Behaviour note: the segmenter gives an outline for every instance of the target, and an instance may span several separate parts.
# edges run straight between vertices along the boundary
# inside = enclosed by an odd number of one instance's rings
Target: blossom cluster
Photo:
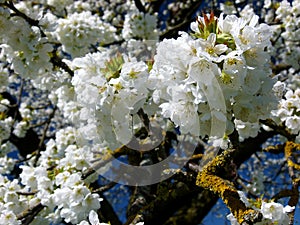
[[[90,11],[85,12],[77,13],[72,14],[67,18],[57,20],[58,24],[54,34],[62,45],[62,49],[67,53],[71,54],[72,57],[82,56],[89,52],[90,48],[93,44],[95,46],[98,44],[107,44],[112,42],[117,39],[116,34],[116,29],[112,26],[100,20],[99,16],[92,15]]]
[[[274,202],[267,202],[263,201],[259,203],[260,207],[260,208],[255,207],[255,202],[249,202],[247,198],[243,192],[239,191],[240,198],[247,207],[251,207],[256,209],[257,210],[261,213],[262,213],[263,219],[262,221],[254,223],[256,225],[266,225],[273,224],[284,225],[289,223],[289,218],[287,214],[288,213],[292,212],[295,208],[288,205],[284,207],[282,204]],[[229,219],[232,225],[239,225],[239,224],[236,219],[231,213],[227,217],[228,221]]]
[[[256,136],[259,129],[259,119],[264,119],[268,117],[268,111],[276,107],[276,99],[272,91],[274,83],[268,63],[269,58],[267,50],[270,46],[270,38],[272,34],[268,25],[264,24],[258,24],[258,17],[254,16],[249,19],[221,15],[218,20],[214,15],[204,15],[191,24],[191,28],[194,32],[193,37],[183,32],[178,39],[166,39],[158,45],[153,67],[149,77],[150,86],[153,90],[153,101],[160,105],[162,115],[172,120],[180,129],[184,133],[190,133],[197,136],[216,136],[220,138],[226,137],[233,131],[234,127],[238,130],[241,139]],[[215,133],[210,133],[213,121],[218,124],[226,124],[226,130],[214,130]]]
[[[11,181],[5,177],[1,174],[0,177],[0,200],[0,211],[1,209],[0,218],[0,224],[7,224],[18,225],[22,223],[18,220],[16,214],[21,213],[28,204],[28,200],[23,196],[19,196],[16,192],[20,190],[21,190],[21,188],[19,184],[17,179]]]
[[[276,52],[282,60],[281,63],[287,64],[292,66],[293,70],[299,70],[300,66],[299,61],[300,50],[299,43],[299,38],[300,30],[299,23],[300,9],[299,11],[300,4],[299,0],[292,1],[291,5],[287,0],[283,0],[280,4],[275,13],[277,19],[283,22],[284,26],[277,26],[277,29],[281,31],[279,34],[282,39],[282,41],[286,47],[286,49]]]
[[[75,96],[76,100],[80,105],[79,120],[86,125],[79,128],[84,138],[88,140],[93,140],[93,144],[108,143],[110,148],[116,148],[123,144],[127,144],[132,137],[131,126],[131,114],[135,114],[145,102],[148,95],[148,91],[144,84],[146,83],[148,75],[148,66],[143,62],[138,62],[134,59],[126,58],[119,53],[112,59],[109,58],[108,52],[99,53],[87,54],[85,57],[77,58],[72,61],[71,67],[74,67],[75,73],[71,83],[74,85]]]
[[[300,131],[300,115],[299,117],[300,111],[300,90],[299,88],[294,91],[292,90],[288,90],[284,96],[284,98],[280,100],[277,110],[272,111],[274,118],[279,124],[284,124],[291,133],[294,134],[298,135]]]
[[[95,160],[105,159],[108,152],[130,142],[140,128],[145,125],[140,113],[146,114],[151,122],[157,119],[162,129],[169,129],[170,120],[180,133],[209,138],[217,147],[228,148],[230,134],[236,129],[240,142],[250,137],[256,137],[262,126],[259,121],[271,118],[280,125],[284,125],[291,134],[300,136],[299,44],[299,16],[300,1],[296,0],[291,4],[285,0],[280,3],[273,15],[285,26],[259,24],[259,19],[249,7],[245,7],[239,17],[231,15],[216,17],[212,14],[204,14],[191,24],[192,33],[180,32],[178,38],[159,41],[158,17],[147,12],[140,12],[131,1],[85,1],[37,0],[32,6],[29,0],[12,3],[20,11],[14,11],[6,5],[13,1],[0,1],[0,92],[8,91],[19,97],[15,104],[0,96],[0,224],[21,224],[20,216],[22,212],[40,205],[44,208],[33,218],[32,224],[70,223],[83,225],[90,224],[100,224],[96,211],[100,208],[102,197],[92,189],[91,184],[98,179],[97,173],[82,180],[83,175]],[[48,124],[50,130],[35,129],[45,137],[43,151],[21,158],[21,162],[10,156],[15,154],[16,147],[9,141],[12,135],[20,139],[26,138],[27,130]],[[287,215],[292,209],[275,202],[262,202],[258,209],[265,219],[259,224],[287,224]],[[270,66],[271,57],[279,56],[279,64],[288,64],[288,68],[273,78]],[[256,176],[250,189],[257,195],[264,188],[261,177],[263,171],[257,169],[252,175]],[[20,179],[9,179],[2,174],[13,174],[17,163],[21,170],[18,175]],[[33,105],[31,97],[46,105],[42,115],[38,111],[40,105]],[[18,108],[20,120],[16,115],[7,115],[14,108]],[[273,47],[271,40],[273,33],[280,36]],[[32,95],[33,89],[37,89],[45,94]],[[58,113],[47,121],[50,113],[57,109]],[[229,215],[232,224],[237,224],[236,219]],[[241,193],[244,204],[249,205]],[[100,170],[108,170],[105,164]],[[287,83],[276,82],[277,78]],[[236,10],[229,6],[228,11]]]
[[[53,46],[47,42],[47,38],[43,37],[38,27],[34,26],[31,26],[25,21],[22,18],[16,17],[9,18],[9,14],[10,15],[8,10],[0,8],[1,28],[4,29],[1,33],[0,40],[1,38],[1,43],[0,47],[3,51],[1,53],[5,55],[7,61],[12,64],[11,68],[17,73],[27,78],[34,78],[36,75],[46,73],[52,69],[52,65],[50,62],[50,58],[49,53],[53,50]],[[10,27],[10,29],[6,30],[5,27]],[[6,36],[3,36],[4,32]]]
[[[122,33],[123,38],[128,40],[134,38],[134,39],[155,40],[158,38],[157,23],[157,19],[155,15],[151,15],[147,13],[141,13],[137,11],[138,12],[135,12],[129,13],[125,15],[124,26]]]
[[[71,127],[61,130],[56,133],[56,140],[52,139],[47,143],[46,149],[42,154],[38,163],[40,165],[35,168],[32,164],[20,166],[22,170],[20,183],[16,180],[10,181],[6,178],[1,176],[1,184],[2,194],[0,202],[1,207],[1,224],[21,224],[17,219],[17,215],[27,208],[32,208],[39,202],[46,207],[37,218],[35,222],[43,220],[43,224],[49,224],[53,222],[59,223],[62,219],[66,222],[70,222],[74,224],[79,223],[86,218],[91,210],[98,210],[100,207],[101,199],[99,195],[90,191],[88,185],[98,177],[92,177],[84,181],[81,178],[83,172],[89,167],[89,157],[93,154],[87,149],[78,148],[74,144],[74,130]],[[29,195],[18,195],[18,193],[32,193]],[[8,159],[7,161],[3,163],[8,163]]]
[[[299,71],[300,67],[299,61],[300,57],[300,48],[298,43],[299,41],[298,35],[299,37],[300,28],[298,19],[300,14],[299,8],[300,2],[296,0],[291,3],[284,1],[281,2],[275,13],[277,19],[284,22],[285,26],[275,25],[276,31],[279,36],[280,43],[286,46],[284,50],[280,49],[274,52],[280,58],[279,62],[283,65],[290,65],[289,69],[281,72],[278,76],[285,80],[285,93],[282,93],[281,99],[278,105],[277,110],[273,110],[272,113],[273,118],[278,124],[282,125],[284,124],[291,133],[297,136],[298,141],[300,137],[300,133],[299,126],[300,126],[299,105],[300,100],[299,97],[300,91],[299,87],[300,81]]]

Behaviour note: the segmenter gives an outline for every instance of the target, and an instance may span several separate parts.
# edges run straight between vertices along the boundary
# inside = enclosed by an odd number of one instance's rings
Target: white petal
[[[295,208],[295,206],[292,207],[288,205],[284,207],[284,212],[288,213],[292,212]]]
[[[212,33],[208,36],[207,41],[208,42],[212,45],[214,45],[216,41],[216,34]]]
[[[227,46],[223,44],[218,44],[220,45],[216,45],[214,49],[215,53],[219,55],[225,52],[228,48]]]
[[[92,225],[96,225],[99,224],[99,221],[97,213],[93,210],[91,212],[90,210],[89,216],[89,220]]]

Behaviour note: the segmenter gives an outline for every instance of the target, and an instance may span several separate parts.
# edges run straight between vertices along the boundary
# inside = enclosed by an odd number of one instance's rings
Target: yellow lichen
[[[290,141],[289,141],[287,142],[286,143],[284,149],[285,155],[286,161],[287,159],[288,166],[293,168],[297,170],[300,170],[300,165],[293,162],[291,158],[293,151],[298,150],[300,150],[300,144],[295,143]]]
[[[239,223],[250,220],[259,218],[259,213],[251,208],[247,208],[245,204],[241,200],[237,190],[231,182],[222,178],[217,175],[219,173],[223,170],[229,162],[231,157],[232,150],[225,150],[222,154],[217,156],[209,163],[204,167],[202,171],[198,173],[196,184],[197,185],[209,190],[218,195],[224,202],[233,214],[237,219]]]

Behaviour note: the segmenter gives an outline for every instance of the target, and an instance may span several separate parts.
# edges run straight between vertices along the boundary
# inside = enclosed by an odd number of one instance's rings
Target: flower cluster
[[[300,125],[299,27],[300,1],[296,0],[290,3],[284,0],[273,8],[272,0],[265,0],[265,9],[270,8],[266,16],[274,25],[259,24],[253,9],[248,5],[240,13],[241,19],[233,15],[215,17],[213,13],[200,16],[190,25],[192,35],[181,31],[178,38],[160,41],[160,29],[167,34],[178,28],[165,29],[164,18],[169,16],[167,10],[159,9],[159,17],[154,11],[158,1],[141,1],[145,9],[138,7],[139,1],[99,1],[95,0],[83,1],[66,0],[6,1],[0,0],[0,93],[8,92],[18,99],[13,103],[0,95],[0,224],[20,224],[23,212],[29,218],[31,209],[40,208],[30,224],[53,224],[66,223],[83,225],[100,224],[97,213],[103,199],[94,191],[98,177],[96,173],[87,177],[85,172],[90,172],[92,162],[105,162],[111,152],[122,145],[138,141],[148,144],[149,138],[134,139],[139,131],[143,132],[147,123],[158,122],[161,129],[175,129],[178,143],[184,138],[180,134],[192,134],[185,139],[196,140],[193,136],[205,138],[215,146],[227,149],[233,131],[237,130],[240,142],[249,137],[256,138],[260,131],[264,132],[259,121],[271,118],[279,125],[286,127],[291,134],[298,135],[296,141],[300,141],[299,129]],[[261,213],[264,218],[260,224],[288,224],[287,214],[294,209],[274,202],[261,202],[257,204],[250,204],[245,196],[239,193],[243,202]],[[29,130],[38,136],[36,150],[33,154],[28,154],[18,160],[12,137],[20,143],[25,140]],[[251,168],[251,184],[243,186],[252,194],[259,195],[266,189],[263,176],[267,172],[259,167]],[[184,13],[191,1],[166,4],[175,15],[180,9]],[[237,6],[223,4],[225,13],[238,12],[242,6],[237,1]],[[141,153],[140,165],[148,165],[148,155]],[[111,168],[108,162],[98,170],[105,171]],[[237,223],[233,216],[227,216],[233,225]],[[159,156],[154,160],[162,162],[165,156]],[[151,145],[152,149],[160,154],[161,148],[156,148]],[[167,138],[159,147],[169,145]],[[286,161],[274,160],[273,165]],[[266,166],[271,160],[263,158]],[[148,135],[153,134],[152,130],[146,130]],[[173,154],[181,161],[180,154]],[[270,68],[270,62],[274,63],[274,68]],[[277,78],[285,83],[276,82]],[[164,138],[168,132],[163,131]]]
[[[134,39],[151,40],[157,40],[158,38],[158,32],[156,28],[157,24],[157,19],[154,14],[153,16],[147,13],[133,12],[125,15],[124,28],[123,26],[122,34],[123,38],[127,40],[134,38]]]
[[[0,7],[0,29],[1,33],[0,38],[1,42],[0,47],[2,50],[1,54],[5,56],[7,61],[12,64],[11,67],[14,71],[24,77],[29,78],[35,78],[35,76],[45,73],[53,68],[50,62],[50,53],[53,49],[52,45],[47,42],[47,38],[42,35],[39,28],[36,26],[31,26],[23,19],[19,17],[11,17],[9,11],[9,10]],[[7,29],[8,26],[11,29]]]
[[[266,201],[258,202],[249,202],[247,198],[244,194],[243,192],[239,191],[240,199],[244,202],[247,207],[252,207],[261,212],[261,213],[263,217],[262,221],[260,222],[255,223],[255,225],[268,225],[272,224],[285,225],[289,223],[289,218],[287,214],[288,213],[292,212],[295,208],[288,205],[284,207],[282,204],[274,202],[264,202]],[[227,219],[231,221],[231,225],[239,225],[239,224],[232,214],[228,214],[230,215],[227,215]],[[260,205],[260,209],[255,206],[256,204]]]
[[[280,35],[286,47],[287,48],[280,52],[280,58],[281,56],[284,64],[292,65],[293,69],[297,70],[300,68],[299,59],[300,53],[299,40],[300,28],[298,19],[300,15],[300,1],[298,0],[292,1],[291,5],[287,0],[283,0],[276,11],[277,19],[281,20],[285,24],[284,27],[278,27],[278,29],[283,29]]]
[[[132,10],[132,11],[125,15],[125,18],[122,33],[122,37],[127,41],[121,46],[126,49],[126,52],[129,57],[135,57],[141,61],[146,61],[152,58],[154,54],[156,45],[158,41],[159,37],[159,32],[157,28],[157,19],[156,15],[152,15],[148,13],[144,13],[140,12],[136,9]]]
[[[22,223],[21,222],[17,220],[17,214],[21,213],[23,209],[27,206],[28,202],[25,196],[19,196],[16,192],[22,189],[18,183],[18,180],[9,181],[6,177],[0,175],[0,224],[2,225],[6,224],[19,225]]]
[[[292,90],[288,90],[284,96],[284,98],[279,102],[278,109],[272,111],[272,115],[274,116],[274,120],[275,120],[280,124],[285,124],[285,125],[289,130],[292,134],[299,134],[300,130],[300,90],[299,88],[294,91]]]
[[[133,135],[131,125],[131,115],[136,113],[143,105],[148,96],[148,91],[144,84],[147,82],[148,72],[148,66],[143,62],[138,62],[133,59],[127,59],[119,53],[112,59],[110,59],[107,52],[88,54],[82,58],[77,58],[72,61],[72,65],[75,69],[75,74],[72,80],[75,89],[76,99],[81,105],[80,114],[79,118],[85,126],[79,128],[84,138],[88,140],[94,140],[93,144],[107,142],[111,148],[117,148],[121,144],[125,144],[129,142]]]
[[[23,192],[32,192],[34,196],[31,201],[38,202],[47,207],[47,213],[48,222],[53,221],[61,221],[70,222],[74,224],[78,223],[86,218],[91,210],[99,210],[101,199],[98,194],[92,193],[88,186],[92,182],[96,179],[92,177],[88,180],[83,181],[81,178],[82,174],[89,166],[88,161],[92,155],[88,148],[83,149],[76,146],[74,136],[76,131],[70,127],[57,132],[55,140],[51,139],[47,144],[46,150],[42,154],[39,161],[40,166],[34,167],[31,165],[25,165],[21,166],[22,172],[20,175]],[[55,169],[49,169],[49,167],[53,168]]]
[[[299,38],[298,38],[300,30],[299,17],[300,13],[299,12],[300,1],[298,0],[293,1],[289,2],[285,0],[277,4],[271,1],[269,1],[268,5],[272,5],[279,6],[273,10],[269,10],[269,14],[273,15],[271,18],[277,22],[272,27],[274,31],[274,35],[273,39],[274,43],[272,54],[272,58],[276,58],[275,67],[279,67],[278,77],[286,82],[288,89],[296,90],[300,84],[300,78],[299,71],[300,65],[299,63],[300,55]]]
[[[7,117],[9,118],[1,119],[0,122],[0,140],[1,142],[9,138],[11,126],[13,122],[11,117]]]
[[[259,129],[258,119],[267,118],[271,109],[276,105],[276,99],[272,91],[274,81],[270,76],[271,72],[268,64],[269,56],[266,50],[270,45],[271,30],[266,24],[258,24],[258,17],[254,16],[249,20],[232,16],[216,18],[213,14],[198,18],[197,22],[191,23],[191,28],[194,32],[193,37],[183,32],[179,38],[166,40],[159,43],[154,64],[149,77],[150,86],[153,90],[153,101],[160,105],[162,115],[170,119],[180,128],[181,132],[204,136],[207,135],[221,138],[230,134],[235,126],[242,139],[256,135]],[[214,130],[215,133],[211,133],[211,123],[226,124],[226,130]]]
[[[79,13],[75,12],[66,18],[57,20],[58,24],[57,29],[54,34],[57,38],[62,44],[63,51],[70,54],[73,58],[75,57],[82,56],[89,52],[89,48],[93,45],[95,46],[98,44],[105,44],[113,42],[116,38],[115,34],[117,30],[112,26],[100,20],[99,16],[92,15],[90,11],[86,11]]]
[[[91,212],[90,210],[89,217],[89,222],[91,223],[89,223],[86,221],[85,220],[79,223],[78,225],[90,225],[88,224],[95,225],[108,225],[105,223],[100,223],[98,217],[98,216],[96,212],[92,210]]]

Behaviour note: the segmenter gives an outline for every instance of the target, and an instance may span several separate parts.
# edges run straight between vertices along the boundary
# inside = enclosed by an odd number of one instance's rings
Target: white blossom
[[[106,44],[104,43],[109,43],[116,39],[114,34],[116,30],[114,27],[100,20],[100,18],[95,15],[93,15],[88,11],[72,14],[64,19],[59,19],[57,29],[54,33],[57,35],[57,39],[63,44],[63,50],[72,55],[72,57],[82,56],[88,53],[90,45],[97,45],[97,43]]]
[[[129,39],[133,38],[138,39],[140,38],[146,40],[157,40],[158,38],[158,30],[156,29],[157,25],[157,19],[155,15],[151,15],[147,13],[134,12],[130,13],[129,11],[129,13],[125,15],[124,27],[122,31],[122,35],[124,39]]]
[[[289,220],[289,218],[285,212],[284,208],[282,204],[273,202],[267,203],[263,202],[261,207],[261,211],[264,217],[265,218],[269,219],[273,222],[275,222],[279,224],[287,224]]]

